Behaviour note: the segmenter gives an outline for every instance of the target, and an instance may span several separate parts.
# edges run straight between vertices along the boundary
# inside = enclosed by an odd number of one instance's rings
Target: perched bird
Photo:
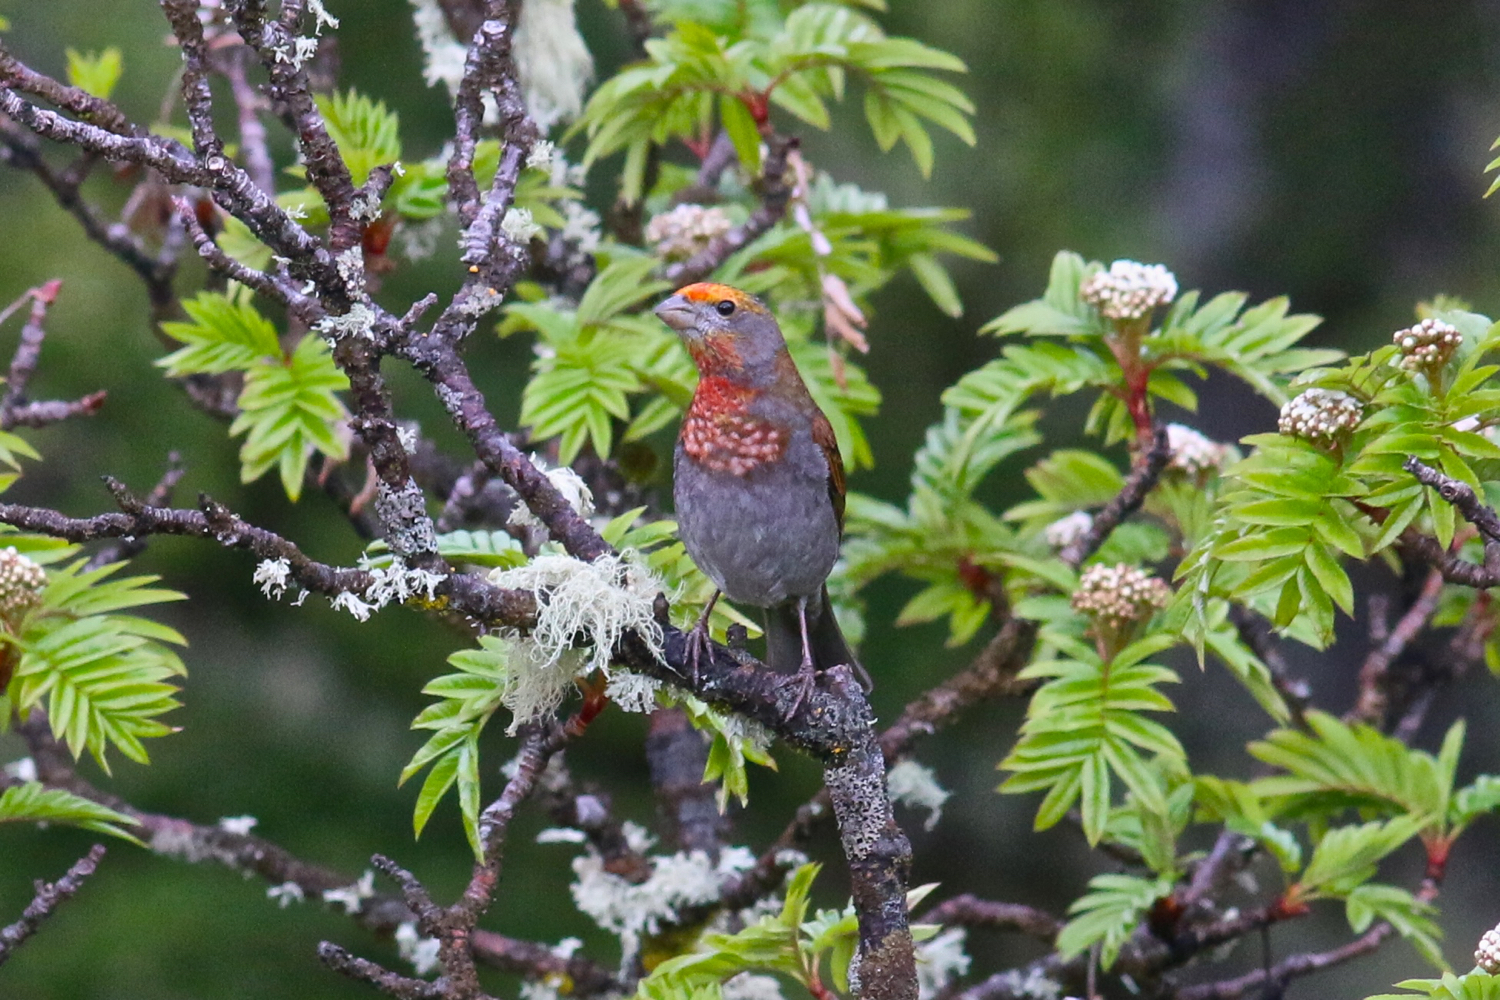
[[[692,559],[719,588],[689,635],[689,659],[694,672],[708,647],[708,615],[721,592],[737,603],[765,608],[766,662],[773,670],[798,674],[800,689],[787,715],[793,714],[815,685],[817,673],[842,663],[855,668],[868,686],[868,677],[852,655],[833,615],[825,581],[839,553],[845,503],[845,472],[832,427],[811,396],[793,362],[777,322],[761,302],[745,292],[723,284],[697,283],[683,288],[656,307],[656,314],[683,338],[701,378],[682,423],[674,457],[674,496],[680,536]]]

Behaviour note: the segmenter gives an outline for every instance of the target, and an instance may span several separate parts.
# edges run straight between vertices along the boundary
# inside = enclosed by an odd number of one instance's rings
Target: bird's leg
[[[686,638],[686,656],[695,688],[699,681],[699,670],[702,659],[706,656],[711,660],[711,637],[709,629],[709,620],[721,592],[716,589],[697,621],[688,632]]]
[[[815,689],[817,673],[811,650],[810,633],[807,618],[808,597],[800,597],[797,602],[798,616],[802,646],[802,657],[797,674],[793,682],[796,687],[796,695],[785,716],[788,721]]]

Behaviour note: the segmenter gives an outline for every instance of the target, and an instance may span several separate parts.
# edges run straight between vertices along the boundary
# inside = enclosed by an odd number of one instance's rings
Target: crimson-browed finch
[[[814,686],[819,672],[840,664],[850,665],[869,681],[850,652],[830,607],[825,581],[839,553],[845,503],[844,468],[831,425],[815,403],[794,364],[776,320],[757,298],[725,284],[697,283],[683,288],[656,307],[656,314],[683,338],[701,377],[681,426],[674,459],[674,496],[681,540],[696,564],[734,602],[765,608],[766,662],[775,671],[798,674],[800,688],[787,714],[792,715]],[[694,671],[708,646],[708,607],[689,635],[689,658]]]

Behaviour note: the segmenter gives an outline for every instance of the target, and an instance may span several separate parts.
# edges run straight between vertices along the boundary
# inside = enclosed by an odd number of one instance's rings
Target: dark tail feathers
[[[848,647],[831,608],[825,586],[817,597],[809,600],[807,610],[810,644],[814,666],[820,672],[840,664],[846,664],[855,671],[866,691],[873,687],[870,677]],[[767,642],[766,664],[779,673],[793,674],[798,671],[802,658],[802,640],[796,600],[792,600],[765,610],[765,634]]]

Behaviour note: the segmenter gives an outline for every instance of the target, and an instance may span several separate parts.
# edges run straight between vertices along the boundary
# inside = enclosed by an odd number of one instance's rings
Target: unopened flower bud
[[[1196,430],[1183,424],[1173,423],[1166,427],[1170,452],[1169,467],[1181,470],[1192,476],[1218,469],[1223,463],[1228,453],[1228,447],[1210,439]]]
[[[45,572],[41,566],[11,546],[0,551],[0,618],[13,619],[28,610],[36,604],[47,582]]]
[[[1462,342],[1462,335],[1456,327],[1437,319],[1428,318],[1413,326],[1397,331],[1392,338],[1399,349],[1401,355],[1400,366],[1409,370],[1440,368],[1450,360]]]
[[[1354,397],[1341,391],[1313,388],[1305,391],[1284,405],[1281,410],[1277,429],[1284,435],[1298,437],[1315,443],[1332,441],[1347,431],[1351,431],[1359,424],[1363,409],[1362,404]]]
[[[1500,925],[1486,932],[1480,939],[1475,955],[1476,964],[1484,971],[1492,975],[1500,974]]]
[[[1131,624],[1146,621],[1158,610],[1166,606],[1171,596],[1171,589],[1165,582],[1138,568],[1121,563],[1113,566],[1096,564],[1085,570],[1071,602],[1074,609],[1088,615],[1107,628],[1117,630]]]
[[[1147,316],[1154,308],[1171,303],[1177,295],[1178,285],[1174,275],[1163,265],[1145,265],[1131,260],[1116,260],[1108,270],[1094,273],[1081,284],[1080,293],[1083,301],[1095,307],[1103,317],[1114,320],[1134,320]]]
[[[654,216],[647,225],[644,236],[647,242],[655,246],[658,253],[666,259],[685,259],[706,248],[712,239],[730,231],[732,222],[722,208],[687,203],[676,206],[671,211]]]

